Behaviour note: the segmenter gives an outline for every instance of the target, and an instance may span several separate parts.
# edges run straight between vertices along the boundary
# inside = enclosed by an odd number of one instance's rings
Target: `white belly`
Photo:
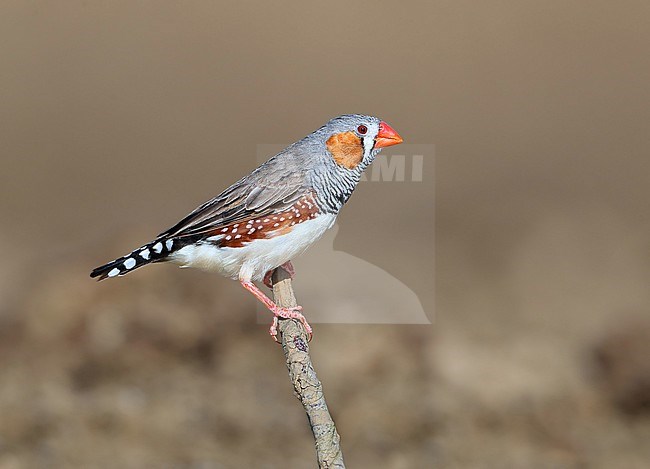
[[[183,267],[192,267],[212,272],[216,272],[229,278],[259,281],[263,279],[265,273],[279,266],[301,254],[312,244],[320,238],[326,230],[334,224],[336,215],[325,214],[297,225],[287,234],[269,239],[257,239],[239,248],[224,247],[220,248],[207,242],[203,244],[188,245],[173,253],[168,257],[171,261]]]

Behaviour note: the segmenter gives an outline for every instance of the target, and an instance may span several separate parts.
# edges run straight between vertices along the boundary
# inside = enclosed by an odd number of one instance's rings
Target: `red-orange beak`
[[[403,141],[402,137],[392,128],[385,122],[381,121],[379,127],[379,132],[375,139],[375,144],[374,148],[382,148],[402,143]]]

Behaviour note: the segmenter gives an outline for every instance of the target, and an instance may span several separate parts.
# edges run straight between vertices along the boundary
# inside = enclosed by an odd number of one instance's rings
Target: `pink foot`
[[[274,316],[272,324],[269,331],[270,335],[279,343],[277,336],[278,318],[293,319],[299,320],[305,329],[308,335],[308,340],[311,341],[313,330],[302,313],[300,313],[302,307],[298,306],[287,308],[283,308],[278,306],[269,298],[253,283],[249,280],[240,279],[240,283],[245,289],[249,291],[272,312]]]
[[[295,270],[291,262],[292,261],[287,261],[287,262],[278,267],[286,271],[289,275],[292,280],[295,275]],[[266,273],[264,277],[263,282],[267,287],[272,288],[273,286],[272,281],[272,277],[274,270],[271,270]]]
[[[277,336],[278,318],[289,319],[296,319],[300,321],[308,335],[308,340],[311,341],[313,334],[313,330],[302,313],[300,313],[303,307],[298,306],[290,308],[284,308],[276,306],[270,310],[274,315],[272,324],[269,330],[269,334],[273,337],[276,342],[280,343]]]

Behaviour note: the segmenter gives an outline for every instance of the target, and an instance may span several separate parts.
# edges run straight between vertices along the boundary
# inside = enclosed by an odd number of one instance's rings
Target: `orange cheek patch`
[[[360,138],[354,132],[344,132],[342,133],[332,135],[326,142],[326,147],[333,157],[337,164],[348,169],[354,169],[361,161],[363,157],[363,146]]]

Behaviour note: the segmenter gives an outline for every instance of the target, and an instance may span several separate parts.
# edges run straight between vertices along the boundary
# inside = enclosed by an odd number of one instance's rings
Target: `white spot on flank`
[[[136,263],[135,259],[131,258],[129,258],[125,260],[123,264],[126,269],[130,269],[134,267],[136,264]]]
[[[108,277],[113,277],[117,276],[120,272],[121,271],[117,268],[114,268],[108,273]]]
[[[258,225],[257,229],[261,230],[263,227],[262,225]]]
[[[274,227],[278,227],[279,225],[279,223],[276,223],[272,226]]]
[[[275,216],[271,218],[273,218],[273,220],[277,220],[278,218],[279,217]]]
[[[235,239],[237,239],[241,238],[241,235],[237,234],[235,237]]]
[[[232,233],[236,233],[237,232],[237,228],[233,228],[231,232]]]
[[[233,225],[233,228],[237,228],[239,225],[240,224],[237,224]]]
[[[267,217],[265,220],[264,218],[264,223],[268,223],[269,221],[269,220]]]
[[[284,217],[280,217],[279,221],[280,220],[281,221],[285,221],[285,218]]]
[[[167,249],[167,250],[171,250],[173,245],[173,239],[168,239],[165,244]]]
[[[255,228],[253,228],[249,230],[247,234],[249,234],[249,235],[255,232]]]
[[[228,227],[224,228],[220,231],[223,233],[227,232],[228,231]]]
[[[149,249],[146,248],[142,250],[139,255],[146,260],[148,260],[150,257],[150,253]]]
[[[232,239],[232,236],[231,235],[227,235],[229,236],[225,236],[227,237],[225,238],[227,241]]]
[[[246,229],[249,229],[253,226],[251,224],[247,224],[246,227]]]
[[[161,253],[163,248],[162,244],[159,242],[153,246],[153,250],[157,253]]]

